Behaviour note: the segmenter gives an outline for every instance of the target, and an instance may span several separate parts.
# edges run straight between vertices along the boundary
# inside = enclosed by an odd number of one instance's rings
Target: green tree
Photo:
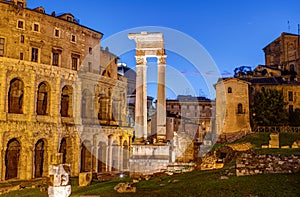
[[[286,125],[288,121],[288,116],[287,112],[285,108],[287,104],[288,103],[284,102],[284,98],[282,92],[275,90],[268,89],[266,90],[263,89],[262,91],[255,94],[253,102],[252,107],[253,122],[255,126],[273,126]]]

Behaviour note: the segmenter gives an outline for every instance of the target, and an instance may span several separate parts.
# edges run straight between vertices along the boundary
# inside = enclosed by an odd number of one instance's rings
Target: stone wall
[[[300,170],[300,156],[293,156],[295,155],[290,156],[272,155],[268,155],[264,154],[260,155],[252,153],[243,153],[236,161],[236,175],[238,176],[251,175],[257,174],[276,173],[291,173],[296,172]]]

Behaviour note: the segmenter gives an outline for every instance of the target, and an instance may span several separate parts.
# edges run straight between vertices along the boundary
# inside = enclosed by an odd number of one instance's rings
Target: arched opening
[[[19,79],[15,78],[10,81],[10,85],[8,95],[8,111],[9,113],[13,113],[22,114],[23,112],[23,108],[24,90],[24,85],[22,81]]]
[[[128,170],[129,166],[128,163],[129,165],[129,147],[127,141],[124,141],[123,146],[123,168],[124,170]]]
[[[73,90],[71,86],[64,86],[62,90],[61,99],[61,116],[64,117],[71,117],[72,115],[72,92]]]
[[[109,97],[106,96],[101,94],[100,96],[99,94],[98,101],[99,105],[98,118],[100,120],[108,120],[109,118]]]
[[[228,93],[232,93],[232,88],[230,87],[228,87]]]
[[[42,82],[41,82],[38,87],[37,102],[37,106],[36,111],[38,115],[48,115],[49,113],[49,100],[50,102],[49,98],[50,92],[49,85],[46,84],[48,83]]]
[[[243,106],[240,102],[238,105],[238,114],[243,114]]]
[[[88,141],[84,141],[81,146],[81,172],[88,172],[92,170],[92,162],[91,151],[90,153],[91,149],[91,143]]]
[[[105,172],[106,170],[106,148],[107,148],[105,143],[103,142],[99,142],[98,147],[98,172]]]
[[[45,145],[44,141],[41,138],[40,141],[39,139],[35,145],[35,154],[34,158],[35,170],[35,177],[42,177],[44,170],[44,163]]]
[[[115,140],[112,145],[112,171],[118,171],[119,167],[119,149],[118,142]]]
[[[81,110],[82,118],[91,118],[93,113],[92,106],[93,101],[92,100],[92,95],[90,91],[88,90],[84,90],[82,94],[82,105]]]
[[[62,153],[62,162],[64,165],[67,161],[67,143],[65,138],[62,138],[60,145],[59,153]]]
[[[20,155],[20,151],[21,147],[19,141],[18,143],[17,139],[14,138],[8,141],[7,146],[5,157],[5,166],[6,168],[5,179],[17,178],[18,176],[18,170]]]

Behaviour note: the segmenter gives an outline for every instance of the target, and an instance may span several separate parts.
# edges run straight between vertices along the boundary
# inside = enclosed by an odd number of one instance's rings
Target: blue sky
[[[58,15],[60,13],[69,12],[79,19],[81,24],[89,27],[104,33],[103,41],[116,33],[129,29],[144,26],[156,26],[170,28],[182,32],[199,43],[208,52],[223,76],[227,76],[232,75],[235,67],[245,65],[253,67],[264,62],[264,56],[262,48],[277,37],[283,32],[297,33],[297,26],[300,22],[300,2],[296,0],[254,0],[250,1],[224,0],[189,0],[183,1],[153,0],[149,1],[135,0],[108,0],[104,1],[98,0],[81,1],[75,0],[27,0],[28,8],[34,8],[42,5],[48,14],[55,10]],[[185,79],[189,81],[194,91],[191,91],[189,87],[184,86],[177,90],[167,92],[168,97],[173,97],[177,94],[200,94],[211,98],[215,95],[209,93],[212,84],[203,85],[203,72],[193,69],[193,63],[188,59],[170,51],[168,55],[167,62],[172,67],[176,68],[177,72],[182,74]],[[127,54],[121,54],[121,61],[126,62],[130,66],[134,66],[134,60],[133,53],[128,52]],[[214,73],[206,70],[207,75]],[[176,89],[171,84],[169,89]],[[153,92],[149,92],[150,95],[155,96]],[[181,82],[176,85],[180,86]]]

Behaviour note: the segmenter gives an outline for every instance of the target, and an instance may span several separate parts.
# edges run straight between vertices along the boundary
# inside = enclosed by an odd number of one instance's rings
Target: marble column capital
[[[157,56],[157,59],[158,65],[165,65],[166,63],[166,56]]]
[[[137,66],[140,65],[146,65],[147,64],[147,60],[145,56],[135,56],[136,60],[136,64]]]

